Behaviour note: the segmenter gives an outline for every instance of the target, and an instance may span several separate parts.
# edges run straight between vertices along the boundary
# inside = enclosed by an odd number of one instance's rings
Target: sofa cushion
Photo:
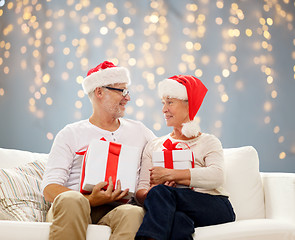
[[[47,161],[43,159],[33,161],[22,166],[13,168],[0,169],[0,207],[1,211],[0,218],[7,220],[30,221],[45,221],[46,215],[51,203],[46,202],[41,192],[40,187],[41,182],[46,162]]]
[[[50,227],[51,223],[47,222],[31,222],[9,221],[0,221],[0,238],[4,240],[49,240],[49,235]],[[89,224],[87,229],[86,238],[88,240],[109,240],[111,232],[110,227],[102,225]]]
[[[25,164],[33,161],[37,159],[42,159],[46,160],[48,158],[48,154],[42,153],[38,153],[14,149],[10,149],[0,148],[0,168],[7,168],[18,167]]]
[[[229,223],[197,228],[195,229],[195,233],[193,236],[195,240],[258,240],[295,240],[295,226],[294,224],[279,220],[267,219],[255,219],[253,220],[243,220]]]
[[[237,220],[265,218],[265,214],[264,197],[262,181],[261,176],[259,170],[259,160],[257,152],[252,146],[247,146],[243,147],[235,148],[230,148],[224,149],[225,167],[226,174],[225,188],[229,193],[231,202],[235,211]]]

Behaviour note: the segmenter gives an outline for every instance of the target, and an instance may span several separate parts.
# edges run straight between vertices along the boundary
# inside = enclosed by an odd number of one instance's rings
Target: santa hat
[[[175,98],[183,100],[188,100],[189,108],[189,115],[190,121],[183,124],[182,132],[186,137],[190,137],[197,136],[200,130],[198,122],[195,117],[199,109],[208,90],[201,81],[197,78],[193,76],[187,75],[176,75],[162,81],[158,85],[158,93],[161,98],[166,97]]]
[[[106,61],[105,61],[94,68],[90,69],[87,74],[87,77],[83,79],[82,85],[84,92],[87,94],[95,90],[95,88],[108,85],[119,83],[125,83],[130,84],[131,81],[130,78],[129,72],[127,68],[115,66],[113,63]]]

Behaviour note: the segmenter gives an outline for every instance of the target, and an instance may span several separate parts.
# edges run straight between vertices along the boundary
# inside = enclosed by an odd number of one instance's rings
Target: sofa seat
[[[259,171],[259,160],[257,151],[251,146],[224,149],[225,165],[225,187],[229,193],[232,204],[236,214],[236,221],[231,223],[196,228],[193,236],[195,240],[295,240],[295,173],[264,173]],[[45,201],[40,189],[40,185],[44,169],[46,165],[48,155],[43,153],[35,153],[11,149],[0,148],[0,240],[48,240],[50,223],[44,222],[46,213],[51,205]],[[108,240],[111,232],[110,228],[106,226],[90,224],[87,230],[87,240]]]
[[[281,220],[265,219],[257,219],[255,220],[242,220],[231,223],[229,223],[212,226],[195,228],[194,240],[271,240],[291,240],[295,239],[294,224],[289,223]],[[50,223],[32,222],[8,221],[1,221],[0,226],[0,235],[2,240],[14,240],[18,239],[27,240],[47,240],[48,238]],[[101,226],[90,224],[87,230],[87,240],[94,240],[96,239],[105,240],[109,239],[111,229],[107,226]],[[5,235],[5,239],[1,237]]]

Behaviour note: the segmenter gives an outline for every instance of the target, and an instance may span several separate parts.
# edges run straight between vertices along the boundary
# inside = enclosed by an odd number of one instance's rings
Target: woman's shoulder
[[[204,144],[205,146],[210,147],[222,148],[222,145],[220,140],[215,135],[207,133],[202,133],[200,137],[199,142],[200,144]]]
[[[169,135],[163,135],[165,136],[157,137],[149,141],[147,145],[148,148],[155,149],[162,148],[163,143],[169,138]]]
[[[165,135],[163,136],[157,137],[151,140],[149,143],[154,144],[163,144],[169,137],[169,135]]]
[[[207,133],[201,133],[200,138],[200,139],[208,141],[209,140],[216,141],[220,141],[215,135]]]

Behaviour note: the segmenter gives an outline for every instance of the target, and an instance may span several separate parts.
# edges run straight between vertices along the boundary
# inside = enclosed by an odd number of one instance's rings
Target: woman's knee
[[[180,226],[183,225],[183,224],[192,229],[194,229],[194,221],[186,214],[182,212],[178,211],[176,211],[174,217],[174,223],[172,223],[176,226]]]
[[[173,226],[172,224],[170,239],[173,240],[193,240],[192,235],[194,232],[194,224],[193,220],[184,213],[179,211],[176,211],[174,217]]]
[[[161,194],[169,193],[170,191],[168,186],[162,184],[158,184],[160,185],[157,185],[150,189],[149,193],[147,194],[149,195],[153,195],[158,194],[163,195]]]
[[[171,199],[172,196],[173,198],[173,193],[170,187],[161,184],[154,187],[149,191],[146,199],[151,199],[156,200],[154,199],[163,200],[167,199],[165,200]]]

